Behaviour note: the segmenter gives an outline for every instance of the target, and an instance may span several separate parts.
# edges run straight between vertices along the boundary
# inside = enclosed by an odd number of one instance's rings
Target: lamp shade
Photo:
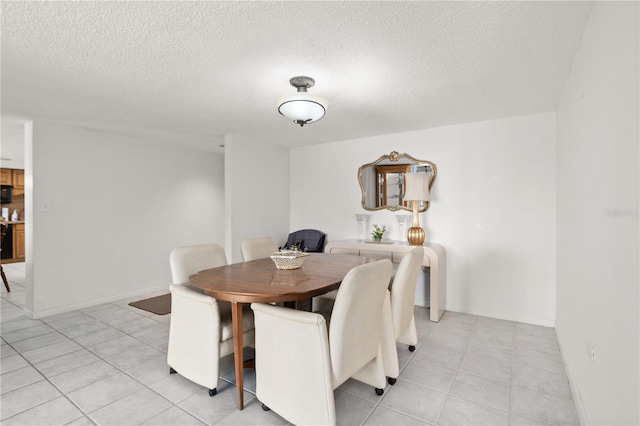
[[[325,114],[328,103],[326,99],[318,96],[311,95],[305,92],[299,92],[291,95],[281,96],[278,100],[278,109],[279,113],[288,118],[297,124],[305,124],[312,123],[321,119]]]
[[[425,172],[419,172],[415,173],[404,173],[405,181],[405,194],[403,198],[406,201],[428,201],[430,196],[429,187],[429,174]]]

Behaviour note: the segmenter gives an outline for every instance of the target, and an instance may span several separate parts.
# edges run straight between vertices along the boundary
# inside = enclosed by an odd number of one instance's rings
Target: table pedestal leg
[[[244,405],[243,372],[243,326],[242,311],[243,303],[231,302],[234,345],[234,359],[235,371],[237,394],[238,394],[237,405],[239,410],[243,410]]]

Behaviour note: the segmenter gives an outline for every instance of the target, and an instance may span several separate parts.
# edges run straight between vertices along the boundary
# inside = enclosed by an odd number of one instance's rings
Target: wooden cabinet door
[[[13,247],[13,256],[14,260],[24,260],[26,256],[25,239],[25,223],[14,224]]]
[[[12,174],[13,194],[16,195],[20,195],[24,194],[24,170],[16,169],[11,170]]]
[[[0,170],[0,184],[5,185],[12,185],[12,170],[3,168],[1,169]]]

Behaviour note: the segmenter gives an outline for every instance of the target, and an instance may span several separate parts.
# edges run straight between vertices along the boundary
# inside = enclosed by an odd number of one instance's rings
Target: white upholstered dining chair
[[[272,238],[268,237],[259,238],[243,240],[241,243],[241,250],[244,262],[258,259],[267,258],[273,253],[278,251],[278,246]]]
[[[414,351],[418,340],[414,314],[415,297],[417,278],[422,266],[424,251],[422,247],[418,246],[407,253],[402,259],[389,284],[390,289],[391,307],[390,313],[392,322],[394,341],[408,345],[409,351]],[[385,369],[389,384],[394,384],[399,374],[399,370],[396,366],[397,360],[397,353],[391,353],[396,350],[395,345],[392,349],[386,341],[383,353],[386,361]],[[336,297],[338,291],[333,291],[314,298],[313,302],[314,310],[325,312],[330,311],[333,301]]]
[[[209,395],[214,396],[217,392],[219,376],[219,359],[234,352],[231,307],[229,302],[221,301],[207,295],[189,283],[189,276],[202,270],[227,265],[224,249],[216,244],[200,245],[175,248],[170,255],[170,265],[173,283],[170,287],[171,297],[171,314],[167,360],[171,373],[178,373],[188,379],[209,389]],[[254,330],[253,313],[248,305],[243,312],[243,346],[254,345]]]
[[[391,311],[395,338],[397,342],[409,345],[409,350],[414,351],[418,340],[415,322],[414,313],[416,286],[418,275],[421,270],[424,253],[424,249],[420,246],[413,249],[403,257],[398,267],[390,286],[391,298]]]
[[[256,336],[256,394],[265,409],[272,409],[292,424],[336,424],[334,390],[351,377],[381,389],[385,386],[385,371],[381,345],[383,334],[383,307],[388,301],[388,287],[392,266],[388,259],[356,266],[345,277],[338,291],[328,327],[324,316],[318,313],[301,311],[265,304],[251,304],[255,314]]]

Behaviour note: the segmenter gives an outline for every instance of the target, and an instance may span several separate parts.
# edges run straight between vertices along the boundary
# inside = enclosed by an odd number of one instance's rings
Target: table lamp
[[[425,172],[418,172],[416,173],[405,173],[405,191],[404,200],[412,202],[413,223],[411,229],[410,227],[407,233],[407,238],[410,245],[415,246],[419,246],[423,245],[425,237],[425,233],[419,224],[419,205],[420,201],[429,201],[429,174]]]

